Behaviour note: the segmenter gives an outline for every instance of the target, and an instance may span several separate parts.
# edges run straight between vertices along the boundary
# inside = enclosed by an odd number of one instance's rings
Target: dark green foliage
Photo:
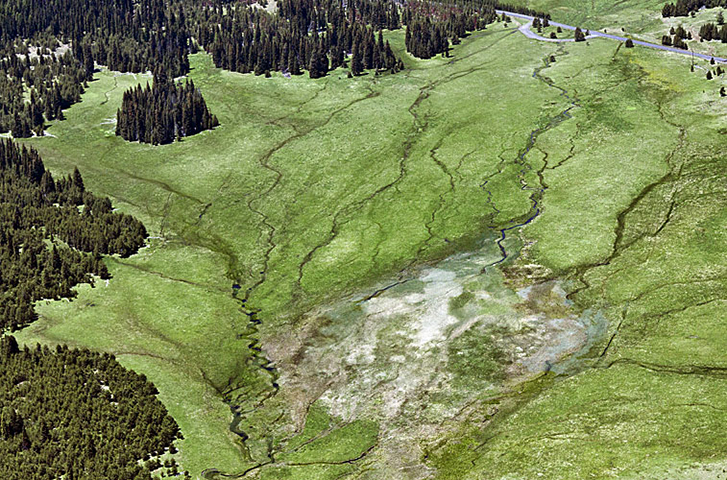
[[[629,38],[629,39],[626,40],[625,45],[626,48],[633,48],[634,46],[633,40]]]
[[[498,9],[536,16],[533,26],[539,29],[550,16],[546,14],[518,6],[504,4],[493,0],[486,0],[476,3],[453,0],[443,2],[412,1],[406,3],[402,13],[402,21],[407,25],[405,41],[407,51],[418,58],[430,58],[440,53],[448,55],[450,44],[455,45],[470,32],[485,29],[487,25],[499,20],[495,10]]]
[[[582,42],[586,40],[586,36],[580,28],[576,28],[574,37],[576,42]]]
[[[27,138],[33,134],[42,135],[47,121],[62,117],[62,110],[80,100],[84,82],[90,78],[82,64],[68,50],[63,54],[52,53],[45,44],[54,50],[58,47],[56,40],[47,40],[37,42],[33,47],[36,53],[32,56],[28,54],[31,48],[29,43],[24,42],[5,48],[0,47],[0,133],[11,131],[15,138]],[[28,96],[23,95],[24,88],[30,91]]]
[[[187,52],[189,35],[186,30],[186,20],[179,3],[162,0],[47,0],[40,2],[30,2],[26,0],[5,0],[0,8],[0,43],[7,45],[19,38],[33,38],[42,33],[51,35],[64,43],[72,44],[74,54],[88,70],[93,68],[93,60],[113,70],[139,72],[163,67],[175,76],[188,72]]]
[[[160,70],[155,76],[153,86],[138,87],[125,91],[121,108],[117,113],[116,134],[127,140],[155,144],[168,144],[177,139],[195,134],[216,127],[219,123],[215,115],[211,114],[199,90],[195,88],[194,83],[189,81],[185,82],[184,86],[178,86]]]
[[[375,39],[375,31],[385,28],[396,29],[400,28],[399,10],[395,3],[378,0],[359,0],[347,2],[346,8],[341,2],[330,0],[283,0],[278,3],[278,11],[275,15],[259,9],[243,8],[226,8],[221,4],[195,10],[194,36],[212,54],[215,64],[219,67],[242,73],[254,72],[258,76],[270,70],[299,75],[302,68],[308,68],[311,78],[318,78],[325,75],[327,71],[343,65],[347,54],[360,50],[363,69],[398,71],[404,67],[383,38]]]
[[[662,17],[686,16],[697,11],[703,7],[711,8],[716,7],[727,7],[727,0],[677,0],[677,3],[669,3],[665,4],[662,10]]]
[[[716,24],[712,23],[708,23],[701,26],[700,28],[699,35],[701,40],[706,41],[719,40],[723,43],[727,43],[727,25],[722,25],[721,28]]]
[[[189,68],[187,59],[189,39],[184,14],[179,3],[160,0],[50,0],[39,2],[30,2],[26,0],[7,0],[0,3],[0,132],[12,131],[13,137],[22,138],[43,134],[46,121],[63,118],[62,110],[79,101],[86,81],[91,80],[96,63],[108,66],[111,70],[141,72],[161,67],[176,76],[186,73]],[[24,88],[30,91],[30,99],[23,95]]]
[[[4,480],[32,480],[64,478],[70,480],[139,480],[151,478],[150,471],[154,461],[139,462],[164,453],[181,434],[176,423],[156,396],[157,390],[146,378],[122,367],[112,355],[58,346],[55,351],[42,347],[20,349],[13,336],[4,336],[0,341],[0,475]],[[175,470],[177,465],[168,461],[169,467]]]
[[[113,213],[110,199],[97,197],[85,190],[80,172],[76,170],[73,175],[55,181],[35,150],[19,147],[11,141],[1,140],[0,145],[0,293],[0,330],[14,330],[34,321],[33,302],[43,298],[67,298],[76,296],[71,287],[83,282],[92,283],[91,273],[109,279],[108,273],[100,254],[117,254],[128,256],[142,247],[147,234],[143,224],[128,215]]]

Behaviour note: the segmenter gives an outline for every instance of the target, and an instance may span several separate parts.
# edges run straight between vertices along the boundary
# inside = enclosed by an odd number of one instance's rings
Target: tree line
[[[402,4],[385,0],[280,0],[276,13],[234,0],[51,0],[40,2],[8,0],[0,4],[0,133],[11,132],[16,139],[43,134],[46,122],[63,118],[63,110],[79,100],[97,65],[121,72],[163,71],[172,79],[189,72],[188,54],[202,47],[210,53],[218,67],[241,73],[270,74],[273,70],[296,76],[306,71],[313,78],[318,78],[339,67],[347,68],[353,76],[367,71],[395,73],[403,68],[403,63],[383,38],[382,29],[395,30],[406,24],[406,47],[415,57],[424,58],[446,52],[469,32],[479,30],[496,20],[495,8],[548,18],[542,12],[489,0],[451,0],[443,2],[410,2]]]
[[[331,0],[280,0],[276,14],[257,8],[243,8],[220,3],[198,8],[195,15],[194,37],[212,56],[216,66],[241,73],[267,74],[277,71],[296,76],[307,70],[311,78],[319,78],[335,68],[349,66],[349,54],[352,75],[359,75],[365,70],[388,71],[394,73],[403,68],[402,62],[394,54],[389,44],[381,37],[381,29],[400,29],[398,8],[395,3],[381,0],[356,0],[345,3]],[[376,29],[380,34],[376,40]]]
[[[218,118],[210,112],[202,95],[192,81],[186,81],[184,85],[177,86],[161,69],[155,73],[152,87],[147,83],[145,87],[140,86],[125,91],[121,108],[117,112],[116,134],[127,140],[155,144],[167,144],[179,139],[219,126]]]
[[[174,441],[182,438],[179,427],[156,396],[159,391],[146,378],[122,367],[113,355],[59,346],[52,350],[46,346],[20,347],[14,337],[9,335],[0,338],[0,477],[6,480],[49,480],[61,478],[68,480],[151,480],[154,469],[158,473],[176,474],[178,469],[172,459],[166,461],[168,467],[158,472],[160,455],[175,453]]]
[[[26,138],[34,135],[43,136],[46,121],[63,118],[62,110],[79,101],[87,81],[91,79],[93,69],[89,70],[75,58],[72,52],[58,42],[55,38],[45,36],[37,43],[22,41],[5,48],[0,47],[0,133],[12,132],[15,138]]]
[[[662,17],[670,17],[687,16],[697,11],[703,7],[709,8],[720,7],[727,7],[727,0],[677,0],[677,3],[668,3],[663,6],[662,11]]]
[[[88,65],[93,60],[114,70],[136,72],[147,71],[162,66],[174,77],[188,72],[187,52],[189,36],[181,1],[155,0],[45,0],[41,2],[29,2],[25,0],[5,0],[0,8],[0,44],[9,45],[19,39],[31,39],[40,34],[50,34],[63,43],[72,45],[74,53],[81,62]]]
[[[45,167],[39,154],[33,149],[16,145],[12,140],[0,140],[0,293],[0,330],[15,330],[35,321],[34,302],[44,298],[54,299],[71,298],[77,294],[71,288],[80,283],[93,283],[92,275],[109,279],[109,274],[101,257],[104,253],[129,256],[143,246],[147,233],[142,223],[128,215],[115,213],[108,198],[95,196],[86,190],[80,172],[76,169],[73,174],[56,180]]]
[[[112,70],[127,72],[142,72],[162,67],[174,77],[188,72],[189,35],[182,6],[179,1],[155,0],[45,0],[41,2],[29,2],[25,0],[5,0],[0,5],[0,133],[11,132],[15,138],[24,138],[43,134],[45,122],[63,118],[62,110],[79,101],[87,81],[91,80],[96,64],[105,65]]]
[[[548,14],[523,7],[511,5],[489,0],[479,1],[470,1],[434,2],[414,0],[405,4],[402,13],[402,21],[406,24],[405,43],[407,51],[417,58],[427,59],[439,54],[447,56],[451,45],[456,45],[470,32],[482,30],[499,19],[506,20],[506,16],[498,17],[496,9],[504,10],[538,17],[548,20]]]

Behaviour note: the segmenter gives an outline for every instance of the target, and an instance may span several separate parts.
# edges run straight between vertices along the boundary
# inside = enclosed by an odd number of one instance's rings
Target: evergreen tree
[[[0,332],[20,328],[36,320],[32,304],[42,298],[56,299],[73,297],[77,294],[71,288],[80,283],[92,283],[91,275],[109,279],[108,271],[101,259],[101,253],[129,256],[143,246],[147,234],[142,224],[128,215],[113,213],[111,202],[106,198],[99,198],[86,191],[80,172],[76,168],[72,175],[55,180],[35,150],[17,146],[14,142],[0,140],[0,239],[0,311]]]
[[[362,54],[358,44],[354,44],[353,49],[351,61],[351,73],[356,76],[360,75],[363,71],[363,63]]]
[[[149,86],[132,88],[124,93],[121,109],[117,110],[116,134],[130,141],[138,141],[155,145],[172,143],[176,139],[193,135],[202,131],[215,128],[219,123],[216,117],[208,109],[200,91],[196,89],[193,82],[186,81],[184,85],[177,86],[162,69],[155,73],[153,88]]]

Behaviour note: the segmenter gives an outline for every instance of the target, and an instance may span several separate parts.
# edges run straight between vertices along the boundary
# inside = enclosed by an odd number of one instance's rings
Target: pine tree
[[[362,54],[358,44],[354,44],[352,52],[351,65],[351,73],[355,76],[360,75],[363,71],[363,67]]]

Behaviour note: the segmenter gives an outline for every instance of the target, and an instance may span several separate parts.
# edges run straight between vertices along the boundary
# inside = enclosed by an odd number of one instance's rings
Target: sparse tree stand
[[[630,38],[626,40],[625,45],[626,48],[632,48],[634,47],[634,43],[633,42]]]
[[[578,26],[575,31],[575,41],[578,42],[582,42],[586,40],[586,36],[583,32]]]

